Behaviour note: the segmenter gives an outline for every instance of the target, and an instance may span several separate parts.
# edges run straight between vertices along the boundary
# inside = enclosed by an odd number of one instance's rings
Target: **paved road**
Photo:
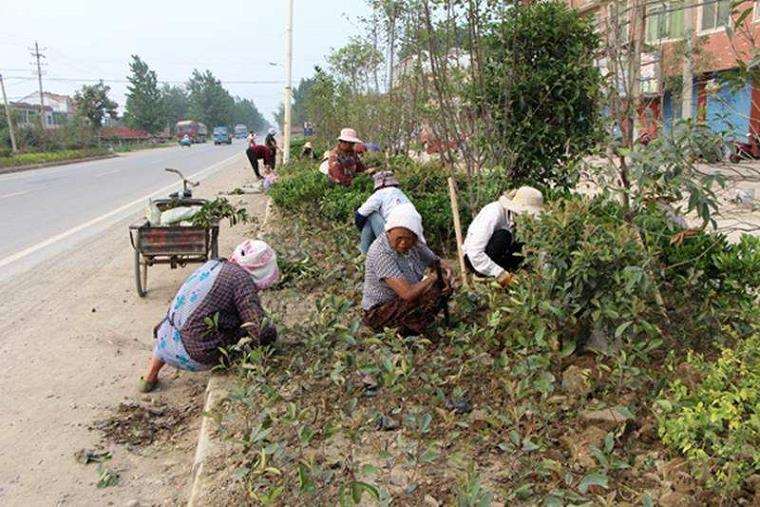
[[[196,145],[191,148],[175,147],[141,151],[116,158],[35,170],[0,176],[0,281],[43,260],[73,247],[83,239],[103,231],[108,226],[143,209],[146,196],[158,191],[161,197],[177,188],[166,188],[177,181],[177,176],[164,172],[165,167],[181,169],[187,177],[205,178],[222,166],[221,162],[241,154],[245,143],[237,140],[230,146]]]

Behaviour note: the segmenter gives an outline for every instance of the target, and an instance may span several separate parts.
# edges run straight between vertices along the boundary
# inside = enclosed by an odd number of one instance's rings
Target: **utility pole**
[[[0,75],[0,87],[2,91],[3,100],[5,108],[5,113],[9,129],[11,143],[12,149],[12,153],[16,153],[18,151],[17,147],[16,142],[13,124],[11,116],[11,112],[7,98],[3,78],[1,73]]]
[[[37,41],[34,42],[34,51],[30,54],[36,58],[36,62],[38,81],[39,86],[40,104],[40,123],[42,128],[45,129],[44,114],[44,102],[42,82],[41,59],[44,59],[46,57],[40,53],[39,47]]]
[[[283,164],[287,164],[290,157],[291,133],[291,108],[292,86],[292,30],[293,8],[293,0],[286,0],[287,4],[286,31],[286,57],[285,62],[286,80],[284,96],[284,123],[283,127],[284,131],[283,152]]]
[[[692,117],[693,85],[693,55],[696,30],[694,26],[696,17],[693,11],[696,8],[688,2],[684,12],[685,37],[686,45],[685,55],[682,68],[682,97],[681,118],[688,119]]]

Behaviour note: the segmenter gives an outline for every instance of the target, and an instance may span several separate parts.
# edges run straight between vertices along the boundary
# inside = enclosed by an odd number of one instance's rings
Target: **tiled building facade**
[[[760,135],[760,88],[747,80],[728,80],[731,71],[738,68],[740,62],[750,65],[753,55],[760,51],[760,1],[746,1],[732,8],[732,0],[694,0],[672,1],[642,0],[645,10],[645,53],[642,57],[642,107],[640,121],[643,129],[653,135],[661,128],[668,129],[682,116],[682,100],[676,86],[668,86],[681,78],[685,57],[686,38],[691,25],[693,35],[692,66],[693,70],[691,116],[697,118],[710,128],[740,142],[750,139],[760,156],[757,139]],[[618,1],[614,7],[610,1],[588,0],[567,0],[568,5],[594,18],[597,28],[604,38],[610,14],[615,12],[624,13],[619,19],[624,31],[629,26],[636,26],[631,17],[635,11],[631,6],[633,1]],[[757,50],[751,44],[754,37],[757,41]],[[630,33],[625,36],[630,40],[636,35]]]

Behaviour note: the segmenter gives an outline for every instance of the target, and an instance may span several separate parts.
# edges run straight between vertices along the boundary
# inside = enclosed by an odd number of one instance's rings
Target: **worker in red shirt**
[[[331,182],[345,186],[351,186],[354,176],[358,173],[367,171],[361,159],[355,150],[355,146],[363,142],[358,138],[355,130],[350,128],[342,129],[339,137],[337,146],[329,152],[328,165],[328,177]]]
[[[246,151],[247,156],[251,164],[256,177],[260,180],[263,178],[259,171],[258,160],[262,159],[265,167],[266,167],[270,170],[274,170],[275,160],[275,156],[271,149],[264,145],[255,144],[255,139]]]

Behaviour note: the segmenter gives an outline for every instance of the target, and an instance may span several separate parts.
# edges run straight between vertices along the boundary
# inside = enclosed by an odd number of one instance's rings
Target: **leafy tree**
[[[493,24],[486,41],[484,79],[473,87],[474,100],[493,122],[494,132],[488,142],[495,147],[494,160],[507,161],[512,180],[566,186],[571,185],[574,178],[568,167],[587,153],[599,139],[599,101],[601,94],[602,79],[593,59],[599,42],[593,26],[593,20],[557,1],[517,5],[508,11],[505,18]]]
[[[188,95],[184,88],[180,86],[173,86],[165,83],[161,91],[161,98],[163,106],[165,126],[173,130],[177,122],[186,119],[188,115],[189,105],[189,100]]]
[[[220,125],[228,125],[232,123],[235,104],[233,98],[222,85],[220,81],[207,69],[204,73],[194,70],[187,84],[187,88],[189,92],[189,116],[202,122],[211,128]]]
[[[369,42],[357,37],[352,37],[347,45],[332,52],[327,58],[331,71],[348,84],[355,94],[367,90],[372,76],[384,61],[383,54]]]
[[[150,69],[147,64],[136,55],[132,55],[132,61],[130,65],[131,74],[128,78],[129,83],[124,117],[127,124],[131,127],[154,133],[160,131],[165,125],[164,110],[161,93],[158,87],[156,72]]]
[[[307,109],[307,100],[309,91],[316,81],[316,78],[302,78],[297,87],[293,89],[292,105],[291,110],[293,125],[300,125],[309,120]],[[278,110],[274,115],[276,125],[282,125],[284,117],[284,104],[280,103]]]
[[[313,82],[306,96],[306,113],[309,119],[313,123],[319,138],[326,142],[332,142],[342,123],[346,121],[346,116],[338,105],[340,98],[339,86],[334,77],[317,67]]]
[[[234,101],[233,124],[245,124],[249,130],[262,131],[268,128],[269,124],[257,108],[252,100],[235,97]]]
[[[84,85],[80,90],[75,93],[74,98],[78,115],[88,120],[94,130],[99,130],[106,115],[116,119],[118,104],[107,96],[111,88],[101,81],[95,85]]]

